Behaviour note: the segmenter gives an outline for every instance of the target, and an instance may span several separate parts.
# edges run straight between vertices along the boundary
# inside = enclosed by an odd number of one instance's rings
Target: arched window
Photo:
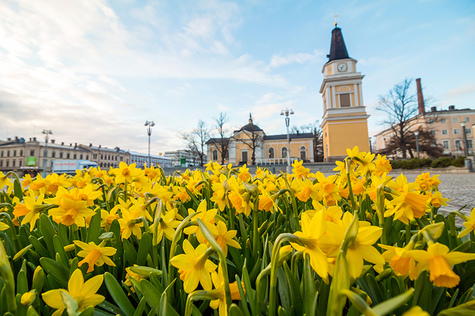
[[[270,147],[268,152],[268,156],[270,156],[267,158],[275,158],[275,154],[274,149],[273,147]]]
[[[214,161],[218,160],[218,154],[217,150],[213,150],[212,156],[213,160],[216,160]]]
[[[306,156],[306,148],[305,146],[301,146],[300,149],[300,159],[304,161],[307,159]]]
[[[282,158],[287,158],[287,149],[288,148],[284,147],[282,149]]]

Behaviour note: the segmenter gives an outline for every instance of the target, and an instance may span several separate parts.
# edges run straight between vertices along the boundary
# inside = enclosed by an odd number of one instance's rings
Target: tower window
[[[350,107],[350,94],[346,93],[344,94],[340,94],[340,107]]]
[[[214,161],[218,160],[218,154],[217,150],[213,150],[212,154],[213,158]]]

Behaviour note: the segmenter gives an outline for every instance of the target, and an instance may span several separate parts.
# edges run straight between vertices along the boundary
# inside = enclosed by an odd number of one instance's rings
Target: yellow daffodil
[[[185,239],[183,243],[183,249],[185,253],[173,257],[170,262],[173,266],[179,269],[180,279],[184,281],[184,289],[186,293],[191,293],[197,288],[198,284],[201,284],[204,290],[209,291],[212,289],[212,283],[210,273],[216,270],[217,265],[212,262],[208,259],[207,246],[203,244],[201,244],[195,249],[188,240]]]
[[[61,297],[60,291],[65,291],[75,300],[78,306],[77,312],[81,312],[89,306],[95,306],[104,301],[105,297],[96,293],[99,289],[103,281],[103,276],[99,275],[92,278],[85,282],[81,270],[77,269],[71,274],[68,284],[68,290],[58,289],[51,290],[42,294],[42,298],[47,305],[57,310],[51,316],[60,316],[66,308]]]
[[[387,156],[381,156],[379,153],[374,161],[375,167],[374,174],[379,177],[381,177],[385,174],[389,173],[392,169],[392,167],[389,160],[385,157]]]
[[[448,247],[439,243],[434,243],[429,245],[427,251],[419,250],[414,250],[410,251],[410,255],[418,262],[417,267],[417,272],[419,273],[424,270],[428,270],[430,275],[430,280],[437,286],[451,288],[456,286],[460,282],[460,277],[452,270],[451,266],[470,260],[475,260],[475,254],[471,253],[454,252],[450,252]]]
[[[116,212],[120,209],[119,208],[117,205],[109,212],[106,210],[101,210],[101,227],[104,227],[106,231],[109,231],[110,226],[115,219],[119,220],[120,218],[119,214]]]
[[[238,178],[243,181],[246,182],[248,182],[251,177],[251,173],[250,175],[249,170],[246,165],[245,163],[243,166],[239,168],[238,174]]]
[[[309,175],[310,171],[310,169],[304,167],[303,164],[303,160],[298,161],[297,159],[292,165],[293,168],[292,171],[295,177],[299,179],[303,179],[307,177]]]
[[[418,185],[414,183],[408,183],[406,177],[402,174],[396,179],[397,189],[391,192],[397,196],[389,203],[389,209],[384,213],[385,218],[394,214],[394,220],[399,220],[407,225],[410,220],[414,220],[414,218],[421,218],[426,212],[427,196],[414,192],[414,189],[418,187]]]
[[[303,180],[302,180],[298,178],[292,182],[292,189],[296,192],[295,196],[301,201],[306,202],[310,197],[314,200],[318,200],[317,201],[321,200],[321,196],[319,193],[318,189],[318,185],[314,185],[313,182],[307,179]]]
[[[221,221],[219,221],[217,225],[217,229],[218,235],[214,236],[218,244],[221,248],[223,251],[225,256],[227,256],[228,249],[228,245],[234,248],[241,249],[241,247],[238,242],[233,239],[236,235],[237,234],[237,230],[230,230],[228,231],[225,223]]]
[[[35,198],[34,194],[35,193],[31,192],[30,196],[24,196],[24,203],[20,203],[16,204],[13,212],[14,216],[18,218],[24,216],[21,222],[21,225],[25,225],[26,223],[30,223],[30,232],[34,229],[36,222],[40,215],[41,210],[43,210],[47,205],[43,205],[44,195],[42,194]]]
[[[118,220],[121,228],[121,238],[124,239],[128,239],[133,233],[140,240],[142,236],[142,232],[141,227],[143,227],[143,222],[139,220],[136,220],[139,218],[139,214],[134,213],[124,209],[123,211],[122,209],[122,216],[123,217]]]
[[[333,240],[329,240],[329,235],[324,236],[326,227],[325,215],[323,211],[319,211],[311,218],[305,213],[303,213],[301,222],[302,232],[297,232],[293,233],[299,238],[301,245],[296,243],[290,243],[297,251],[303,251],[304,255],[308,254],[310,258],[310,264],[317,274],[328,284],[328,277],[329,267],[327,257],[323,250],[321,248],[326,245],[331,244]],[[334,241],[333,244],[337,244]]]
[[[472,208],[472,210],[470,214],[470,218],[462,225],[466,228],[465,229],[461,231],[457,237],[460,238],[467,235],[475,229],[475,208]]]
[[[381,244],[379,244],[380,247],[386,250],[382,255],[386,262],[389,262],[390,266],[400,275],[406,276],[407,274],[412,281],[417,277],[416,268],[416,263],[414,259],[410,254],[410,251],[413,250],[414,244],[412,240],[406,247],[402,248]]]
[[[88,266],[88,273],[94,271],[94,265],[101,266],[105,263],[110,266],[116,266],[109,256],[112,256],[116,253],[117,249],[112,247],[104,247],[105,242],[104,241],[99,245],[97,245],[93,242],[89,242],[88,244],[78,240],[74,240],[74,244],[82,249],[77,255],[85,258],[78,263],[78,267],[87,262]]]
[[[421,173],[423,174],[417,176],[415,180],[415,183],[419,184],[420,188],[425,191],[432,191],[437,189],[439,184],[440,184],[440,180],[438,178],[439,175],[435,175],[431,177],[429,173]]]
[[[175,232],[175,228],[179,225],[181,221],[177,220],[176,221],[177,213],[177,209],[172,209],[165,213],[164,215],[163,212],[159,222],[158,223],[154,223],[150,228],[151,230],[155,229],[155,225],[158,225],[157,229],[156,227],[158,233],[157,238],[157,243],[158,243],[162,240],[163,234],[169,241],[173,240],[173,237]]]
[[[420,306],[414,306],[402,314],[402,316],[430,316],[430,314],[422,309]]]
[[[135,163],[128,165],[124,162],[120,162],[119,167],[120,168],[113,170],[116,175],[115,182],[117,183],[121,183],[125,182],[130,183],[134,180],[132,179],[136,177],[141,173],[140,169],[137,169]]]
[[[195,216],[195,219],[200,219],[207,227],[214,236],[218,235],[218,230],[214,224],[215,222],[215,217],[217,213],[217,209],[212,209],[208,210],[206,200],[203,200],[199,205],[196,211],[199,214]],[[185,228],[183,232],[188,235],[195,234],[197,238],[200,243],[205,243],[205,238],[197,225],[193,225]],[[195,213],[195,210],[189,208],[188,212],[191,214]]]
[[[95,211],[87,207],[87,201],[76,200],[78,189],[74,189],[67,193],[67,190],[58,197],[58,202],[59,206],[55,208],[49,210],[49,215],[55,216],[59,219],[61,223],[67,226],[74,224],[80,227],[84,227],[86,224],[85,218],[95,215],[97,213]],[[58,188],[58,192],[60,192],[62,188]]]
[[[214,272],[211,274],[212,282],[215,288],[208,293],[217,299],[210,301],[210,307],[214,309],[218,309],[219,316],[228,316],[227,306],[225,300],[224,279],[222,275],[222,270],[220,265],[218,272]],[[228,285],[230,286],[231,298],[233,300],[242,300],[240,295],[238,286],[236,281]],[[245,287],[243,283],[242,284],[243,291]]]
[[[428,198],[427,202],[429,205],[433,205],[434,207],[438,208],[442,206],[447,206],[447,202],[451,199],[443,198],[441,193],[440,191],[436,191],[436,192],[432,194],[428,193]]]

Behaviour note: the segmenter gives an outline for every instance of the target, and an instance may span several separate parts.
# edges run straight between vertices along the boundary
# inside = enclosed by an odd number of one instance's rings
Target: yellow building
[[[314,137],[312,133],[299,133],[290,135],[290,147],[288,143],[286,134],[274,135],[266,135],[264,131],[258,126],[254,124],[251,116],[248,124],[235,131],[230,138],[211,138],[207,143],[207,153],[210,160],[221,163],[221,153],[224,152],[225,164],[232,163],[233,165],[254,164],[262,165],[287,164],[287,155],[290,148],[290,156],[292,161],[297,159],[306,162],[314,162]]]
[[[335,26],[332,32],[331,48],[329,56],[329,61],[324,65],[322,71],[324,78],[320,89],[323,99],[323,120],[321,124],[323,135],[324,161],[331,161],[340,160],[346,157],[346,149],[358,146],[361,151],[370,151],[368,134],[367,119],[370,115],[367,115],[363,101],[362,88],[362,80],[364,76],[356,68],[357,60],[349,57],[340,28]]]

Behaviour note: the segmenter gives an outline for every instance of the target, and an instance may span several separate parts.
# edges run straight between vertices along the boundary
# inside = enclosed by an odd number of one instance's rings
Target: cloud
[[[451,89],[446,92],[447,97],[460,97],[468,95],[473,94],[475,93],[475,83],[468,83],[452,89]]]
[[[313,54],[306,53],[302,53],[290,54],[283,56],[281,54],[275,55],[272,56],[270,64],[270,67],[275,68],[290,64],[297,63],[301,64],[319,59],[320,59],[324,56],[323,52],[318,50],[314,50]]]

